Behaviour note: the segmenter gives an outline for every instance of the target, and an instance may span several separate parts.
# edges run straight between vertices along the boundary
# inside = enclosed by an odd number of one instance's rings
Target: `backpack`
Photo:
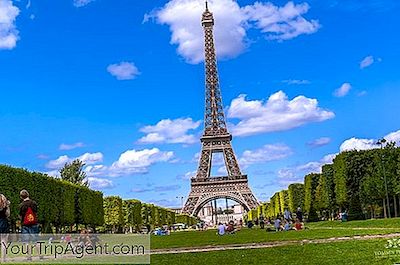
[[[29,226],[36,225],[37,223],[37,219],[36,215],[33,211],[31,207],[28,207],[28,208],[23,220],[23,225],[25,226]]]

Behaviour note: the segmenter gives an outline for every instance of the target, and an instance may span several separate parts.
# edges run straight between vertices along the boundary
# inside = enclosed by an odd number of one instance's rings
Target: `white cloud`
[[[52,170],[44,172],[43,173],[55,178],[59,178],[60,177],[60,173],[59,170]]]
[[[77,158],[78,159],[85,163],[86,165],[90,165],[99,163],[103,161],[103,154],[99,152],[95,153],[86,153],[82,155]]]
[[[138,140],[139,143],[178,143],[191,144],[197,142],[198,140],[193,134],[189,134],[188,131],[196,129],[200,126],[201,121],[194,122],[191,118],[182,119],[184,118],[174,119],[176,120],[165,119],[160,121],[155,125],[149,125],[144,127],[139,130],[147,135],[143,137]]]
[[[77,143],[70,144],[66,144],[62,143],[59,147],[59,150],[71,150],[76,148],[80,148],[85,146],[85,144],[81,142],[77,142]]]
[[[358,139],[353,137],[353,138],[348,139],[343,142],[340,147],[340,151],[360,150],[366,150],[370,149],[377,148],[377,145],[375,145],[376,141],[372,139]]]
[[[265,34],[268,39],[284,40],[293,38],[301,34],[309,34],[318,30],[319,26],[318,22],[314,20],[308,21],[302,15],[308,12],[309,7],[306,3],[295,5],[291,2],[282,7],[275,6],[271,3],[261,3],[257,2],[253,5],[242,7],[235,1],[231,0],[209,0],[209,6],[212,13],[213,11],[215,22],[215,43],[217,51],[217,55],[221,58],[230,58],[235,57],[244,51],[250,42],[246,39],[246,30],[253,28],[259,29]],[[203,50],[203,32],[200,21],[201,15],[205,8],[203,0],[171,0],[163,7],[154,11],[150,15],[146,14],[144,21],[146,21],[150,18],[155,18],[158,23],[168,25],[172,34],[170,43],[178,45],[177,53],[182,56],[190,63],[198,63],[202,61],[204,57]]]
[[[353,138],[348,139],[343,142],[340,147],[340,151],[361,150],[365,150],[377,148],[380,146],[376,145],[377,139],[361,139],[353,137]],[[397,145],[400,145],[400,130],[397,131],[393,132],[392,132],[383,137],[385,139],[389,142],[396,142]]]
[[[89,183],[90,188],[98,190],[107,189],[114,187],[113,182],[110,180],[105,179],[101,178],[89,177],[87,179]]]
[[[19,33],[17,29],[15,24],[16,18],[19,15],[20,11],[16,6],[14,6],[11,0],[1,0],[0,3],[0,49],[13,49],[16,45],[19,38]]]
[[[307,145],[309,145],[311,147],[315,148],[323,146],[329,144],[331,141],[332,140],[328,137],[323,137],[319,138],[307,143]]]
[[[152,149],[134,150],[129,150],[125,152],[120,155],[119,159],[110,166],[107,171],[109,176],[114,177],[133,174],[142,174],[147,173],[150,166],[156,163],[161,162],[166,162],[173,158],[174,155],[172,151],[165,152],[161,151],[157,148]]]
[[[339,88],[334,91],[334,96],[338,97],[342,97],[346,96],[351,89],[352,87],[350,83],[343,83]]]
[[[65,164],[70,162],[72,160],[66,155],[62,155],[63,156],[59,156],[57,159],[49,161],[46,165],[47,168],[52,169],[58,169],[62,168]]]
[[[122,63],[112,64],[107,67],[108,72],[119,80],[131,80],[135,78],[135,77],[141,73],[139,71],[135,64],[131,62],[120,62]]]
[[[283,80],[282,83],[285,83],[291,85],[303,85],[312,83],[308,80],[293,79],[289,79],[287,80]]]
[[[74,2],[73,3],[75,7],[81,7],[85,6],[94,1],[95,0],[74,0]]]
[[[387,141],[392,142],[397,142],[395,143],[400,144],[400,130],[390,133],[384,137]]]
[[[257,2],[252,5],[244,7],[243,10],[249,21],[254,22],[256,27],[266,34],[266,38],[274,40],[286,40],[291,39],[303,34],[311,34],[316,32],[320,27],[319,21],[313,20],[307,21],[303,16],[310,8],[307,3],[295,4],[291,1],[282,7],[276,6],[270,2],[265,3]]]
[[[185,174],[177,176],[177,179],[182,180],[189,180],[194,177],[196,176],[197,172],[198,171],[189,171],[191,172],[186,172]]]
[[[171,40],[171,44],[178,44],[177,52],[182,56],[190,63],[198,63],[202,61],[204,57],[203,36],[203,30],[200,23],[201,15],[204,10],[204,0],[171,0],[162,8],[154,12],[154,16],[159,24],[168,24],[172,33]],[[217,53],[220,58],[229,58],[234,57],[241,53],[246,48],[245,39],[246,34],[245,25],[245,18],[243,13],[239,6],[235,1],[229,0],[221,0],[217,1],[210,1],[209,4],[212,8],[216,22],[215,27],[215,41],[217,49]]]
[[[360,63],[360,69],[364,69],[364,68],[368,67],[377,62],[381,62],[382,60],[381,58],[377,58],[370,55],[370,56],[365,57]]]
[[[335,114],[333,112],[319,108],[317,99],[311,99],[304,96],[298,96],[290,101],[284,92],[280,91],[270,96],[267,100],[247,100],[245,95],[241,95],[233,100],[228,108],[228,117],[240,119],[239,123],[231,125],[231,130],[234,135],[239,136],[245,136],[258,134],[262,133],[280,131],[292,129],[313,122],[319,122],[334,118]]]
[[[269,145],[265,145],[259,149],[253,150],[248,150],[244,151],[239,161],[240,165],[243,167],[254,164],[266,163],[271,161],[283,159],[289,156],[293,153],[290,147],[284,144],[271,144]]]
[[[85,163],[87,165],[95,164],[103,161],[103,154],[99,152],[95,153],[86,153],[80,156],[75,158],[71,158],[66,155],[59,156],[57,159],[49,161],[46,165],[47,168],[52,169],[59,169],[63,167],[66,163],[69,163],[76,159],[78,159]]]

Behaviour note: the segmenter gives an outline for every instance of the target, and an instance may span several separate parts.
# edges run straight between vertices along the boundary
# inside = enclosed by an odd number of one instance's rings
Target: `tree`
[[[297,208],[299,207],[303,209],[304,205],[304,185],[300,183],[293,183],[295,184],[290,184],[288,188],[289,206],[290,211],[292,212],[296,212]]]
[[[288,194],[288,190],[283,190],[279,192],[280,204],[280,212],[283,213],[284,213],[285,209],[288,209],[288,199],[289,201]]]
[[[304,209],[307,214],[308,212],[308,220],[311,221],[317,221],[318,217],[315,208],[315,195],[319,180],[321,174],[312,173],[305,176],[304,185],[304,191],[305,195],[304,204]]]
[[[60,171],[61,177],[62,179],[70,182],[75,184],[87,187],[89,186],[89,184],[86,178],[87,177],[85,172],[83,170],[84,165],[85,167],[85,163],[78,159],[76,159],[70,163],[66,163],[62,169]]]

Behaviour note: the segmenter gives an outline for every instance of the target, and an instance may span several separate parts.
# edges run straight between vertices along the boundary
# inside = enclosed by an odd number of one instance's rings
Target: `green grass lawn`
[[[319,239],[337,237],[364,235],[386,234],[400,232],[400,218],[388,220],[377,220],[355,221],[342,223],[340,222],[325,222],[311,223],[306,225],[309,229],[301,231],[296,231],[292,230],[287,232],[268,232],[258,229],[244,229],[233,235],[218,236],[215,229],[204,231],[190,231],[173,233],[169,236],[151,236],[151,249],[171,248],[221,245],[255,243],[281,241],[311,239]]]
[[[311,228],[331,227],[336,228],[389,228],[393,228],[395,229],[400,228],[400,218],[393,218],[389,219],[383,219],[367,220],[353,221],[347,222],[329,221],[310,223],[307,225]]]
[[[392,265],[400,262],[400,255],[390,257],[378,258],[374,252],[387,250],[385,248],[386,240],[381,240],[355,241],[357,240],[333,243],[294,245],[270,248],[242,250],[236,250],[218,251],[203,253],[195,253],[156,255],[151,255],[151,264],[172,264],[176,265],[185,264],[205,264],[209,265],[220,264],[239,265],[244,264],[248,265],[255,264],[269,264],[273,265],[277,264],[316,265],[324,264],[325,265],[337,265],[344,264],[359,265],[366,264],[370,265],[375,264],[383,265],[388,264]]]
[[[385,246],[387,240],[383,239],[357,240],[351,240],[339,242],[328,242],[316,244],[308,243],[303,244],[298,241],[305,240],[319,239],[363,235],[371,235],[395,233],[400,232],[400,218],[387,220],[372,220],[344,222],[321,222],[307,224],[308,230],[281,232],[269,232],[259,229],[244,229],[233,235],[218,236],[215,229],[206,231],[195,231],[177,232],[167,236],[151,236],[151,249],[164,249],[192,247],[212,246],[233,244],[238,245],[256,243],[284,241],[297,241],[285,246],[257,249],[214,251],[203,253],[171,254],[151,255],[152,264],[204,264],[211,265],[220,263],[229,265],[244,264],[319,264],[391,264],[400,263],[400,255],[389,257],[377,258],[374,252],[387,250]]]

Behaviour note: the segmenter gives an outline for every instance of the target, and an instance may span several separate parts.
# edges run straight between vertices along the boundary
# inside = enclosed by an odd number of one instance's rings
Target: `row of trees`
[[[42,224],[45,231],[50,232],[52,228],[59,229],[79,224],[94,227],[103,225],[104,221],[103,202],[103,193],[91,190],[84,186],[74,184],[70,182],[50,177],[44,174],[38,173],[3,165],[0,165],[0,193],[4,194],[11,202],[11,225],[13,230],[15,230],[19,216],[19,205],[21,201],[19,197],[19,192],[23,189],[28,190],[32,199],[36,201],[38,205],[38,221]]]
[[[141,230],[143,226],[150,226],[150,228],[160,227],[164,225],[171,225],[177,223],[183,223],[189,226],[195,225],[199,221],[195,218],[185,214],[175,214],[174,211],[151,204],[142,203],[140,200],[123,200],[117,196],[104,197],[105,226],[106,230],[115,232],[128,231],[132,232]]]
[[[356,150],[343,152],[336,156],[332,164],[323,165],[321,173],[312,173],[305,176],[303,184],[297,183],[289,185],[288,189],[275,193],[268,202],[262,204],[248,213],[247,219],[251,220],[262,215],[272,218],[282,214],[286,208],[294,213],[299,206],[310,221],[332,218],[339,212],[348,211],[349,219],[360,219],[382,217],[399,217],[400,203],[400,148],[396,148],[394,143],[388,143],[384,148],[358,151]]]

